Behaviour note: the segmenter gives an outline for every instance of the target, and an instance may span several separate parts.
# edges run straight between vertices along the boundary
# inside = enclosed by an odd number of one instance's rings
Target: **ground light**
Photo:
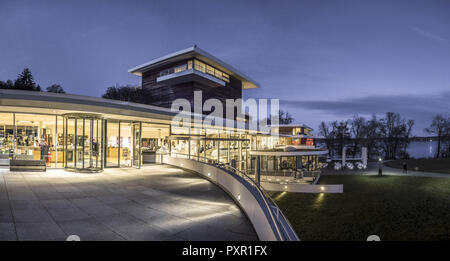
[[[278,200],[282,198],[283,196],[287,194],[287,193],[288,192],[284,191],[282,192],[274,198],[274,200]]]
[[[321,203],[322,203],[324,199],[324,195],[326,194],[322,193],[319,193],[319,194],[315,200],[314,208],[315,207],[319,207]]]
[[[378,161],[378,176],[382,176],[382,158],[380,157]]]

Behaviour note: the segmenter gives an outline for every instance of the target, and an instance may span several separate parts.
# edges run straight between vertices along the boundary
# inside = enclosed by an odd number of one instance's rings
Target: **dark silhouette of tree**
[[[334,138],[333,134],[331,130],[330,124],[328,124],[322,121],[320,125],[319,126],[319,135],[323,136],[324,138],[325,144],[329,152],[329,154],[332,158],[334,155],[334,148],[333,144]]]
[[[291,124],[294,120],[294,119],[287,111],[285,112],[281,110],[279,110],[279,124]]]
[[[362,146],[367,146],[368,158],[372,158],[374,155],[378,155],[379,153],[379,145],[377,141],[378,141],[379,131],[379,121],[376,116],[377,115],[373,114],[371,119],[366,121],[366,123],[364,127],[364,138],[362,144]]]
[[[437,147],[436,158],[440,158],[441,146],[442,140],[445,139],[447,134],[450,127],[450,123],[449,119],[444,118],[442,115],[437,115],[433,118],[432,122],[428,128],[424,128],[426,132],[437,136]]]
[[[62,87],[60,87],[62,86],[58,84],[54,84],[46,88],[47,92],[58,93],[66,93]]]
[[[14,85],[14,89],[23,90],[36,91],[40,91],[40,86],[35,84],[34,78],[31,72],[28,68],[25,68],[21,74],[19,74],[17,79],[15,80]]]
[[[5,81],[7,82],[1,81],[0,82],[0,89],[13,89],[14,87],[14,83],[10,80]]]
[[[346,121],[335,121],[331,123],[332,129],[332,135],[334,136],[335,144],[335,148],[339,154],[340,153],[341,153],[343,149],[348,143],[351,137],[349,126],[350,125],[350,121],[348,120],[344,120]]]
[[[294,118],[288,113],[290,112],[285,112],[281,110],[279,110],[279,118],[278,116],[279,121],[278,124],[280,125],[287,124],[291,124],[294,120]],[[258,124],[259,125],[266,125],[264,124],[270,125],[272,124],[270,116],[269,118],[265,118],[259,121]]]
[[[117,100],[133,102],[145,104],[152,104],[154,101],[154,99],[148,90],[139,87],[128,85],[121,86],[116,86],[108,87],[106,91],[102,96],[102,98],[112,99]]]
[[[412,137],[412,129],[414,125],[414,120],[407,120],[401,117],[398,113],[388,112],[384,118],[378,119],[374,114],[370,120],[356,115],[351,120],[341,121],[336,121],[328,123],[322,122],[319,126],[319,134],[324,137],[324,141],[329,151],[329,156],[340,155],[343,147],[347,147],[354,156],[358,155],[363,147],[367,147],[368,155],[369,158],[382,155],[386,159],[395,159],[401,157],[408,158],[407,149]]]
[[[406,120],[401,118],[400,114],[391,112],[387,112],[384,118],[380,119],[379,124],[380,142],[386,159],[397,159],[401,153],[406,153],[403,149],[409,144],[404,144],[409,142],[412,128],[414,124],[414,120]],[[407,158],[406,154],[402,156]]]
[[[354,115],[353,119],[350,120],[350,132],[353,139],[352,153],[354,158],[358,152],[360,149],[360,145],[365,135],[366,127],[365,129],[366,123],[366,119],[363,117],[356,115]]]

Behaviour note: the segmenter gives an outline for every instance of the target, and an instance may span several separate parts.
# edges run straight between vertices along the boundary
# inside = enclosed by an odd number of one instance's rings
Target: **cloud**
[[[420,35],[427,38],[432,40],[436,42],[443,43],[450,43],[450,40],[448,39],[432,33],[428,31],[418,28],[419,27],[410,26],[409,28]]]
[[[368,116],[372,114],[382,115],[388,112],[398,112],[404,117],[416,120],[416,131],[421,133],[435,115],[440,114],[446,116],[450,116],[450,91],[446,91],[438,94],[418,95],[383,95],[341,99],[339,100],[313,100],[308,101],[280,100],[280,106],[286,108],[290,111],[296,112],[303,111],[302,114],[306,121],[308,117],[308,112],[320,113],[326,119],[347,119],[355,114]],[[312,119],[316,122],[321,119]]]

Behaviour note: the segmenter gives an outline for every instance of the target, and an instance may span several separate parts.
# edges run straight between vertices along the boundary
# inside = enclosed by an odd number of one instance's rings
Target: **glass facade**
[[[169,137],[171,145],[171,155],[173,156],[192,159],[210,163],[219,162],[224,164],[228,164],[237,169],[244,171],[247,169],[248,152],[250,148],[250,135],[231,131],[209,128],[204,129],[194,128],[190,129],[186,128],[173,128]]]
[[[215,128],[183,127],[171,128],[169,125],[106,119],[99,115],[81,114],[51,115],[1,112],[0,117],[0,164],[5,165],[8,159],[43,160],[50,169],[54,167],[77,171],[95,172],[110,167],[134,167],[139,168],[144,164],[157,162],[157,156],[168,152],[173,156],[187,158],[209,163],[218,163],[227,164],[239,170],[251,173],[256,169],[256,157],[250,155],[250,150],[280,151],[276,146],[288,146],[294,144],[296,137],[282,137],[257,134],[250,134],[246,131],[228,130]],[[261,156],[261,172],[266,175],[289,170],[316,170],[318,166],[318,156]],[[310,138],[300,138],[299,144],[313,144]]]
[[[0,113],[0,155],[2,159],[6,159],[11,158],[14,152],[15,141],[14,134],[14,115],[11,113]]]
[[[194,60],[190,60],[186,61],[186,64],[179,65],[171,68],[165,69],[159,72],[159,76],[163,76],[175,73],[184,72],[182,71],[194,69],[197,71],[208,74],[215,77],[228,83],[230,82],[230,77],[228,74],[209,65],[196,59],[192,59]]]
[[[168,143],[169,129],[168,125],[161,125],[157,126],[140,122],[133,122],[104,119],[97,115],[81,114],[55,115],[16,113],[0,112],[0,165],[9,165],[9,160],[13,159],[28,160],[38,160],[45,161],[48,168],[64,168],[68,170],[92,172],[100,171],[105,167],[141,167],[143,163],[142,152],[151,153],[168,151]]]
[[[55,162],[56,136],[56,116],[42,115],[37,116],[33,114],[19,114],[17,112],[14,116],[15,138],[15,150],[14,154],[16,159],[31,160],[44,160],[48,168]]]

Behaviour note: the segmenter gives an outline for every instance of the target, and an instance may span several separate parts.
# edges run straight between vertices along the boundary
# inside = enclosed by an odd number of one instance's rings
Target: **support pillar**
[[[259,187],[260,184],[260,176],[261,172],[260,167],[260,157],[262,156],[258,155],[255,157],[257,157],[256,164],[256,182]]]
[[[368,152],[367,147],[362,147],[361,152],[361,159],[364,166],[366,166],[367,169],[368,157]]]
[[[343,146],[342,151],[342,169],[346,168],[345,167],[346,161],[346,148],[347,147]]]

